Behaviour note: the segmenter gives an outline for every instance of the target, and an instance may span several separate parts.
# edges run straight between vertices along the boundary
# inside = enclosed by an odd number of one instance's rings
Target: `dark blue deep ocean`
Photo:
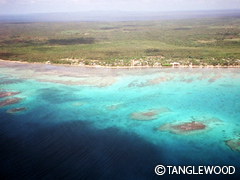
[[[239,125],[240,100],[239,96],[240,84],[239,78],[230,78],[226,75],[226,79],[219,79],[213,82],[197,79],[196,72],[188,72],[188,77],[193,76],[191,81],[180,81],[181,73],[169,72],[176,80],[171,80],[152,86],[138,87],[126,86],[129,82],[134,82],[142,75],[120,78],[115,84],[104,87],[92,87],[79,85],[75,86],[45,82],[39,82],[33,79],[22,79],[17,76],[13,77],[7,74],[8,70],[2,68],[2,74],[0,78],[0,91],[20,91],[21,93],[15,96],[23,99],[20,103],[0,108],[0,179],[9,180],[21,179],[28,180],[42,179],[51,180],[63,179],[110,180],[146,180],[179,179],[240,179],[240,153],[232,150],[225,145],[224,141],[238,136],[240,132]],[[178,135],[167,132],[155,131],[157,127],[163,123],[178,119],[183,120],[192,116],[197,117],[203,114],[213,116],[221,120],[219,124],[213,126],[203,134],[187,135]],[[215,165],[222,166],[236,166],[236,173],[232,175],[169,175],[157,176],[154,171],[155,165],[162,165],[185,166]],[[157,104],[163,106],[168,107],[173,111],[150,122],[138,122],[130,118],[129,114],[134,111],[147,109]],[[114,111],[108,111],[104,106],[120,102],[125,105]],[[15,107],[27,107],[26,111],[11,114],[5,111]],[[153,72],[150,76],[163,76]],[[142,80],[150,78],[143,76]],[[216,72],[210,72],[214,76]],[[238,73],[234,72],[235,77]]]
[[[118,180],[127,179],[135,180],[150,179],[225,179],[239,179],[239,173],[234,175],[171,175],[157,176],[154,172],[154,168],[158,163],[169,165],[179,165],[174,162],[166,162],[164,157],[166,154],[161,151],[161,147],[152,144],[140,138],[134,133],[130,134],[115,128],[108,128],[104,130],[99,130],[92,128],[91,124],[84,121],[73,121],[56,124],[52,124],[48,123],[44,124],[38,123],[21,123],[29,117],[23,115],[17,119],[10,115],[6,114],[1,109],[0,114],[1,123],[0,124],[0,152],[1,156],[0,163],[0,178],[3,179],[90,179],[114,179]],[[38,111],[32,113],[32,117],[38,118]],[[187,161],[181,165],[189,165]],[[190,164],[193,165],[200,165],[198,164]]]

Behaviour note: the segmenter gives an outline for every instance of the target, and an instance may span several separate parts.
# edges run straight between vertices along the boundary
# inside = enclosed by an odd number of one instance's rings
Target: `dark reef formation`
[[[11,96],[21,93],[19,92],[11,92],[3,91],[5,92],[0,92],[0,98],[2,98]]]
[[[225,143],[229,148],[230,146],[231,150],[240,152],[240,138],[236,139],[233,139],[225,141]]]
[[[6,106],[18,103],[23,99],[19,98],[12,98],[10,99],[6,99],[2,101],[0,101],[0,107]]]

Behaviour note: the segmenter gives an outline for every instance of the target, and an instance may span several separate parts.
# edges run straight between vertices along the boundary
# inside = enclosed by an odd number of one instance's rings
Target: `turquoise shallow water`
[[[157,164],[172,165],[232,165],[236,167],[236,174],[230,178],[240,178],[240,152],[234,151],[226,145],[225,141],[240,137],[240,69],[162,69],[158,68],[138,69],[112,69],[69,67],[46,65],[35,65],[0,62],[0,91],[21,91],[15,97],[24,98],[20,103],[0,108],[2,158],[1,166],[3,177],[22,178],[60,178],[71,179],[75,178],[88,179],[160,179],[154,173],[154,168]],[[161,131],[157,129],[164,124],[194,121],[204,121],[212,118],[218,119],[218,123],[209,123],[206,130],[190,134],[174,134],[168,131]],[[130,118],[133,112],[145,112],[150,109],[158,108],[169,108],[169,112],[160,114],[153,120],[141,121]],[[10,114],[5,111],[15,107],[27,107],[26,111]],[[219,176],[215,178],[229,179],[229,176]],[[20,165],[23,169],[17,170]],[[207,178],[212,179],[209,175]]]

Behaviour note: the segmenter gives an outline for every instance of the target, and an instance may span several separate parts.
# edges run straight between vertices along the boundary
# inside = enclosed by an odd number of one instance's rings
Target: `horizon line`
[[[174,11],[169,10],[163,11],[165,10],[151,10],[153,11],[147,10],[136,11],[124,10],[88,10],[84,11],[66,12],[42,12],[30,13],[26,13],[6,14],[1,14],[0,12],[0,16],[6,16],[23,15],[41,14],[71,14],[78,13],[95,12],[120,12],[137,13],[143,13],[141,12],[147,13],[151,12],[152,13],[175,13],[192,12],[211,12],[228,11],[240,11],[240,9],[205,9],[201,10],[172,10]]]

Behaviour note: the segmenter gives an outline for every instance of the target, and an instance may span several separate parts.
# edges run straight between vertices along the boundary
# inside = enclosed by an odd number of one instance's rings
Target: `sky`
[[[66,12],[78,12],[96,10],[101,10],[113,11],[117,10],[126,11],[155,11],[159,12],[172,11],[183,11],[206,10],[211,10],[234,9],[240,9],[240,0],[0,0],[0,14],[18,14],[41,13]]]

